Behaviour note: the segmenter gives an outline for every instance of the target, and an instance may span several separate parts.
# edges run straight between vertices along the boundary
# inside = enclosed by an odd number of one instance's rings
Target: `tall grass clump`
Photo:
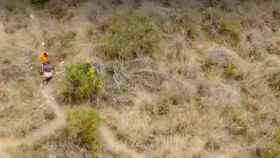
[[[98,127],[99,127],[101,123],[101,119],[97,112],[90,108],[77,108],[71,110],[67,112],[67,125],[65,129],[65,133],[67,137],[71,140],[74,140],[75,144],[77,144],[84,148],[89,149],[87,150],[91,151],[93,158],[95,154],[99,147],[98,138]]]
[[[95,95],[100,93],[103,88],[104,84],[103,80],[92,65],[88,63],[82,63],[80,64],[74,64],[68,67],[67,66],[65,79],[63,84],[62,95],[65,101],[69,103],[75,103],[79,102],[90,101]]]
[[[122,15],[118,16],[113,16],[108,23],[105,28],[106,36],[102,41],[104,45],[102,49],[106,56],[112,58],[129,59],[145,55],[152,55],[158,51],[159,47],[160,40],[160,36],[158,30],[158,28],[151,18],[143,16],[139,16],[133,15],[129,16]]]

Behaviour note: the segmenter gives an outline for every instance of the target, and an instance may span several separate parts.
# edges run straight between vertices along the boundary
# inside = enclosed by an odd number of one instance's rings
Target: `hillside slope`
[[[241,157],[276,158],[280,157],[280,118],[279,114],[280,90],[280,1],[272,0],[261,1],[227,0],[77,0],[42,0],[20,1],[0,1],[0,145],[5,147],[1,140],[21,140],[43,129],[30,144],[20,143],[13,147],[8,148],[5,154],[12,158],[46,158],[50,157],[69,158],[86,158],[99,157],[114,158],[118,157],[175,158],[189,158],[213,157],[236,158]],[[38,54],[43,51],[48,51],[57,74],[49,87],[54,93],[40,93],[47,88],[41,85],[40,66],[38,62]],[[58,118],[63,121],[51,128],[47,127]],[[49,133],[59,126],[59,130]]]

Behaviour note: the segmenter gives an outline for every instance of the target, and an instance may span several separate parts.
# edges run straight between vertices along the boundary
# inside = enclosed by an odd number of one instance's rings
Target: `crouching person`
[[[52,80],[54,73],[54,69],[49,60],[49,56],[47,52],[44,52],[40,54],[39,59],[42,66],[41,71],[41,73],[43,76],[44,77],[43,82],[44,83],[48,84],[50,80],[51,81]]]

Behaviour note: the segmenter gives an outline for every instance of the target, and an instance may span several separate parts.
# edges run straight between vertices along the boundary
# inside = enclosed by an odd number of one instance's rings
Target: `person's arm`
[[[41,69],[40,74],[43,75],[44,71],[44,67],[42,63],[41,65]]]

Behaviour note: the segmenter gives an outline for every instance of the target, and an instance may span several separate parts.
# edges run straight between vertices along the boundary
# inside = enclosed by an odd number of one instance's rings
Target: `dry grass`
[[[63,80],[65,67],[82,61],[97,62],[101,65],[101,72],[105,79],[105,92],[88,104],[93,105],[114,132],[118,141],[133,149],[129,150],[148,157],[177,158],[223,157],[227,158],[248,157],[263,157],[268,158],[279,155],[279,133],[278,128],[280,123],[279,110],[279,70],[280,63],[279,58],[280,42],[279,18],[275,10],[280,6],[278,1],[255,2],[250,1],[235,3],[225,0],[204,3],[200,1],[128,1],[81,1],[64,2],[51,0],[42,8],[26,7],[22,4],[3,3],[4,12],[0,13],[0,44],[1,48],[0,65],[0,136],[21,136],[43,124],[44,120],[51,120],[53,116],[49,108],[45,108],[39,88],[40,76],[35,72],[39,69],[36,60],[38,52],[43,50],[41,42],[46,42],[46,48],[50,53],[54,64],[59,72],[54,81],[59,84],[58,80]],[[106,58],[101,49],[103,45],[98,42],[105,36],[108,19],[121,14],[148,16],[160,30],[163,39],[159,43],[160,49],[156,56],[150,57],[146,56],[133,59],[124,57],[126,60]],[[15,149],[16,155],[26,151],[26,158],[34,156],[47,157],[51,154],[62,157],[78,157],[84,154],[89,157],[87,148],[80,148],[77,144],[59,137],[61,133],[34,145],[33,150],[26,146],[20,150]],[[99,157],[118,157],[116,153],[109,153],[102,149]],[[63,150],[72,151],[62,155]],[[50,10],[46,9],[52,5],[55,6]]]

